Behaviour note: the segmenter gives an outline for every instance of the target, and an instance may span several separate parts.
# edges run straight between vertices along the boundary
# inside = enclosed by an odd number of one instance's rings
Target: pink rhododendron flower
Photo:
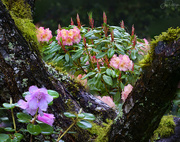
[[[58,29],[57,32],[56,40],[58,40],[58,44],[62,45],[61,44],[70,46],[74,44],[75,43],[79,43],[81,39],[80,31],[77,27],[73,27],[75,28],[69,30],[61,29],[63,30]]]
[[[115,108],[115,104],[112,99],[112,98],[108,96],[103,96],[101,99],[101,96],[97,96],[98,100],[99,99],[108,105],[113,108]]]
[[[122,71],[132,70],[133,64],[133,63],[129,58],[129,56],[125,55],[119,55],[119,57],[121,60],[119,64],[119,70]]]
[[[51,125],[55,122],[54,121],[55,118],[53,114],[43,113],[43,116],[38,115],[37,119],[40,121],[41,121],[51,126],[53,126]]]
[[[150,48],[149,43],[147,40],[148,39],[143,38],[145,39],[143,39],[145,43],[137,42],[143,45],[142,46],[142,47],[139,48],[144,51],[144,52],[139,51],[139,54],[144,55],[144,53],[146,54]]]
[[[116,54],[114,55],[113,56],[110,61],[110,66],[116,68],[114,69],[118,69],[119,68],[119,64],[121,60],[119,57],[118,58]]]
[[[131,91],[132,91],[133,87],[131,84],[127,84],[129,85],[125,86],[123,92],[122,90],[122,94],[121,99],[125,102],[126,99]]]
[[[133,62],[129,59],[129,56],[125,55],[119,55],[117,58],[117,55],[113,55],[113,56],[110,61],[110,66],[115,68],[116,69],[120,69],[118,70],[123,71],[132,70],[133,66]]]
[[[18,103],[19,107],[27,111],[29,114],[34,115],[36,112],[38,108],[39,115],[43,115],[43,112],[41,111],[46,111],[48,106],[48,102],[49,104],[53,99],[53,97],[48,94],[47,89],[43,88],[39,88],[35,86],[31,86],[29,89],[29,94],[25,96],[25,100],[28,102],[26,102],[23,100],[19,100]]]
[[[44,27],[39,27],[37,30],[37,38],[39,42],[49,42],[49,41],[52,37],[52,31],[50,30],[48,29],[50,28],[44,29]]]

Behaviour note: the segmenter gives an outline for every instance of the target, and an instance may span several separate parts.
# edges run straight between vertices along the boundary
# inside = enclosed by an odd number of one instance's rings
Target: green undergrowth
[[[106,122],[108,123],[103,123],[102,125],[104,126],[100,126],[94,123],[92,123],[92,127],[89,131],[91,134],[95,136],[95,142],[108,142],[108,134],[110,130],[112,123],[113,125],[113,120],[107,119]]]
[[[168,116],[163,116],[160,123],[158,127],[154,132],[154,134],[151,139],[151,142],[155,142],[154,141],[159,139],[162,138],[168,137],[174,133],[175,126],[176,126],[174,121],[173,119],[173,115],[166,115]]]
[[[36,33],[36,28],[34,24],[33,23],[31,9],[30,5],[23,0],[2,0],[2,1],[6,7],[8,9],[11,16],[19,30],[21,31],[24,38],[33,45],[38,44]]]
[[[180,29],[178,26],[176,29],[170,28],[165,32],[162,32],[159,36],[155,36],[155,37],[150,43],[150,49],[147,55],[144,56],[144,60],[143,58],[139,63],[142,67],[145,66],[149,66],[151,64],[152,60],[153,60],[155,47],[156,47],[158,42],[161,41],[163,41],[167,43],[171,42],[180,38]]]

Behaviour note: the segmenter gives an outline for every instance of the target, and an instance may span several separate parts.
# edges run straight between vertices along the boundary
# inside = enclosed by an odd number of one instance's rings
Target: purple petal
[[[38,87],[36,86],[32,86],[30,87],[29,88],[29,92],[32,93],[38,90]]]
[[[45,98],[48,103],[51,103],[49,102],[53,101],[53,97],[51,95],[47,94],[45,94]]]
[[[39,102],[39,109],[42,109],[40,110],[46,111],[48,106],[48,104],[45,98],[42,98]]]
[[[27,112],[32,115],[32,116],[36,114],[37,109],[31,109],[30,108],[26,109]]]
[[[47,89],[45,88],[40,88],[40,92],[45,93],[43,94],[48,94]]]
[[[37,98],[34,97],[34,98],[30,100],[28,104],[29,104],[29,108],[32,109],[36,109],[37,111],[38,106],[38,102]]]
[[[19,107],[23,109],[26,109],[28,107],[28,103],[21,99],[18,101],[18,103]]]

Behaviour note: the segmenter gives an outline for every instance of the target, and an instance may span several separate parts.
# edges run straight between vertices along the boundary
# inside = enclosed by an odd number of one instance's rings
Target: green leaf
[[[89,113],[82,113],[85,117],[82,119],[87,120],[94,121],[95,120],[95,116],[93,114]]]
[[[112,73],[111,69],[107,68],[109,69],[106,69],[106,74],[110,76]]]
[[[80,50],[78,51],[72,56],[73,60],[77,59],[78,58],[83,54],[84,50]]]
[[[63,56],[65,55],[62,55],[60,56],[57,58],[52,60],[57,63],[58,62],[65,57]]]
[[[93,32],[92,30],[88,32],[83,36],[88,37],[89,37],[95,34]]]
[[[69,56],[66,52],[65,57],[66,62],[69,62]]]
[[[131,59],[134,60],[138,57],[136,57],[136,52],[138,51],[134,50],[131,50]]]
[[[76,115],[73,114],[68,112],[64,112],[64,115],[69,118],[76,118]]]
[[[4,128],[5,131],[12,132],[16,130],[11,128],[11,127],[8,127]]]
[[[19,117],[18,121],[24,123],[29,123],[32,118],[30,115],[20,112],[18,113],[17,114],[18,119]]]
[[[119,103],[121,98],[121,96],[120,92],[116,92],[116,94],[114,96],[115,103]]]
[[[6,142],[6,141],[9,137],[9,135],[5,134],[0,134],[0,142]]]
[[[25,96],[30,94],[30,92],[24,92],[22,95],[24,98]]]
[[[53,133],[53,127],[49,125],[44,123],[39,123],[41,124],[37,124],[40,126],[41,130],[41,134],[45,135],[49,135]]]
[[[107,53],[105,52],[99,52],[96,56],[97,59],[103,58]]]
[[[103,74],[103,79],[108,85],[112,86],[113,84],[112,78],[110,76],[104,75]]]
[[[80,79],[83,80],[97,73],[95,72],[89,72],[87,75]]]
[[[14,134],[17,139],[20,140],[24,137],[23,136],[21,133],[16,133]]]
[[[47,90],[49,95],[53,97],[53,99],[58,98],[59,97],[59,93],[53,90]]]
[[[39,125],[28,124],[27,127],[28,132],[33,135],[39,135],[41,133],[41,129]]]
[[[115,45],[117,48],[119,50],[124,53],[124,47],[121,45],[115,43]]]
[[[12,109],[17,105],[15,104],[3,103],[3,107],[7,109]]]
[[[111,49],[108,49],[107,54],[110,59],[114,54],[115,52],[113,48],[109,48]]]
[[[82,113],[80,114],[78,114],[78,118],[84,118],[86,116]]]
[[[92,128],[92,124],[89,122],[85,120],[81,120],[77,122],[77,124],[80,128],[85,129]]]

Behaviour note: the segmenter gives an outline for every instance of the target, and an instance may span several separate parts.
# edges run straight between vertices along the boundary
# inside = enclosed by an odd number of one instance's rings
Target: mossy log
[[[84,112],[89,112],[94,114],[98,118],[95,122],[95,125],[101,125],[107,119],[114,120],[117,114],[114,110],[87,92],[83,87],[78,85],[67,77],[57,71],[49,65],[45,64],[42,60],[35,43],[29,41],[33,39],[28,40],[24,38],[21,31],[17,27],[8,11],[1,0],[0,3],[0,103],[9,102],[9,98],[13,97],[13,102],[17,102],[22,97],[22,93],[28,90],[29,86],[34,85],[41,87],[45,87],[48,89],[55,90],[61,94],[59,98],[54,100],[54,104],[47,111],[55,115],[56,119],[54,124],[55,128],[61,128],[66,129],[71,125],[71,120],[64,117],[63,112],[67,111],[72,112],[78,112],[82,108]],[[132,92],[127,99],[123,106],[123,116],[116,119],[109,132],[107,133],[110,142],[118,141],[123,142],[147,142],[153,132],[157,127],[161,118],[169,106],[171,101],[175,96],[175,92],[177,84],[180,79],[179,73],[180,65],[180,43],[178,39],[166,45],[164,42],[160,42],[156,48],[155,46],[154,58],[150,66],[144,67],[141,79],[136,84]],[[93,141],[97,136],[86,130],[83,130],[75,126],[72,130],[78,132],[74,134],[68,134],[63,137],[66,142],[74,142],[72,141],[81,142]],[[25,141],[29,140],[28,134],[25,139]]]

